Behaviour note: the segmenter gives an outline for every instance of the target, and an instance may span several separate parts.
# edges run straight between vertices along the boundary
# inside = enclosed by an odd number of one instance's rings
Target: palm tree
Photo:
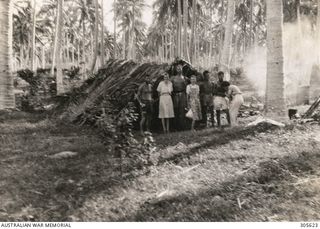
[[[33,0],[32,20],[32,35],[31,52],[31,67],[32,71],[35,71],[36,69],[35,61],[36,53],[36,0]]]
[[[267,3],[267,71],[266,94],[266,110],[267,114],[275,114],[284,115],[285,113],[284,83],[284,74],[283,41],[282,33],[283,25],[283,6],[282,1],[276,0],[268,0]]]
[[[183,3],[183,26],[184,30],[183,45],[183,57],[189,61],[190,61],[188,57],[188,18],[189,13],[188,0],[184,0]]]
[[[317,13],[318,11],[317,16],[317,27],[316,31],[317,35],[318,53],[317,51],[318,55],[318,59],[317,57],[318,60],[317,61],[320,66],[320,0],[318,0]]]
[[[235,1],[233,0],[228,0],[228,4],[227,19],[225,26],[225,33],[223,47],[221,59],[220,64],[220,70],[225,72],[226,78],[228,81],[230,78],[229,67],[230,61],[230,57],[232,42],[233,31],[234,21],[235,5]]]
[[[178,8],[177,15],[178,21],[177,38],[177,55],[178,57],[182,57],[183,53],[182,46],[182,10],[181,1],[179,0],[177,2]]]
[[[63,17],[63,6],[64,0],[58,0],[57,9],[56,23],[55,34],[54,44],[53,59],[52,57],[53,62],[51,72],[53,76],[54,74],[54,62],[56,62],[56,80],[57,94],[59,95],[63,93],[64,91],[63,82],[63,78],[61,62],[62,54],[61,49],[62,37]]]
[[[197,0],[193,0],[192,5],[192,10],[193,16],[192,14],[191,31],[191,39],[189,48],[190,50],[191,63],[193,63],[194,59],[193,54],[194,54],[194,50],[195,34],[195,25],[197,13],[196,12],[196,6]]]
[[[103,66],[105,63],[105,50],[104,37],[105,33],[104,26],[104,9],[103,0],[101,0],[101,49],[100,47],[101,53],[101,65]]]
[[[142,11],[144,7],[146,7],[144,0],[117,0],[115,7],[115,12],[117,16],[117,20],[119,21],[119,26],[121,29],[123,41],[123,58],[136,59],[137,55],[140,59],[143,52],[141,49],[143,41],[145,38],[145,32],[146,24],[142,20]]]
[[[254,0],[250,0],[249,3],[250,1],[250,19],[249,17],[250,23],[249,21],[250,25],[249,38],[249,47],[250,49],[253,43],[253,8]]]
[[[99,5],[98,0],[94,0],[95,10],[95,17],[94,34],[94,50],[92,63],[91,68],[91,72],[93,72],[95,68],[98,54],[99,44],[98,40],[99,34]]]
[[[116,0],[114,0],[113,5],[114,11],[113,9],[114,15],[114,39],[113,37],[114,41],[114,51],[113,49],[114,55],[115,60],[117,57],[117,47],[116,49],[117,45],[117,16],[115,8],[116,6],[116,2],[117,4]]]
[[[0,56],[0,109],[15,108],[15,102],[13,88],[13,78],[11,66],[12,56],[12,0],[8,0],[6,1],[0,1],[0,51],[1,49]]]

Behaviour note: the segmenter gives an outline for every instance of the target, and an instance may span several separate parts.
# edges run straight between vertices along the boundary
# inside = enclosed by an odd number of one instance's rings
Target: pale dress
[[[195,85],[189,84],[186,89],[186,92],[188,96],[189,100],[189,105],[193,113],[193,120],[197,121],[202,119],[201,105],[200,100],[200,95],[199,97],[200,90],[198,85]]]
[[[171,94],[173,90],[172,82],[168,81],[167,83],[163,81],[161,82],[160,82],[157,88],[157,92],[158,91],[160,96],[159,105],[159,118],[174,118],[174,113],[173,102],[171,96]]]

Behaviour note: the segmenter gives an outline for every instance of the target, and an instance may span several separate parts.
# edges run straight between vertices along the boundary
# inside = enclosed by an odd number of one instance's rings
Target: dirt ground
[[[320,220],[320,125],[307,125],[289,124],[284,128],[277,128],[269,126],[262,126],[250,128],[243,127],[222,130],[210,129],[198,131],[194,134],[190,132],[184,132],[154,136],[158,147],[153,156],[157,165],[151,166],[149,172],[125,178],[120,177],[117,159],[107,151],[94,132],[86,127],[78,127],[55,122],[45,117],[18,112],[10,115],[0,113],[0,221],[213,221],[309,221]],[[73,151],[79,154],[73,158],[55,159],[49,156],[62,151]]]

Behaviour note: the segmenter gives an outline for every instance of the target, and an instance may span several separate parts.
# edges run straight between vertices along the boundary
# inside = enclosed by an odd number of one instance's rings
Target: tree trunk
[[[65,64],[67,67],[67,69],[70,65],[70,58],[71,60],[70,56],[70,52],[69,37],[67,31],[65,36],[65,40],[66,48],[65,46],[66,54],[66,60]]]
[[[225,74],[226,80],[230,80],[230,71],[229,67],[230,59],[230,53],[232,44],[233,28],[234,22],[233,24],[234,19],[235,7],[235,1],[233,0],[228,0],[228,6],[227,19],[225,29],[225,34],[224,38],[223,49],[220,64],[220,70],[224,72]]]
[[[195,50],[194,53],[194,57],[195,59],[194,64],[198,65],[199,61],[199,42],[200,44],[199,37],[199,33],[198,35],[199,29],[198,30],[199,24],[199,18],[196,18],[195,23],[195,35],[194,50]]]
[[[178,29],[177,44],[178,56],[179,58],[183,57],[182,54],[182,44],[181,46],[182,41],[181,37],[182,33],[182,11],[181,0],[178,0],[178,14],[177,12],[178,20]]]
[[[93,32],[95,31],[91,31],[90,34],[90,45],[89,43],[90,47],[90,51],[91,51],[89,59],[91,62],[92,60],[93,62],[94,51],[94,37]],[[91,70],[92,62],[90,64],[90,68]]]
[[[36,53],[35,55],[36,49],[36,43],[35,38],[36,34],[36,0],[33,0],[33,4],[32,17],[32,36],[31,53],[31,67],[32,71],[36,71],[35,61]]]
[[[122,52],[123,55],[123,59],[126,59],[126,31],[124,31],[123,34],[123,51],[122,49],[123,53]]]
[[[101,22],[101,46],[100,50],[101,60],[101,65],[102,67],[105,63],[105,55],[104,34],[104,8],[103,4],[104,2],[105,1],[101,0],[101,15],[102,13],[101,17],[102,21]]]
[[[58,2],[56,12],[56,20],[55,29],[54,40],[52,55],[52,60],[51,73],[52,77],[54,75],[54,71],[56,63],[57,48],[58,44],[58,40],[59,30],[58,32],[60,20],[59,17],[59,6],[60,2]]]
[[[24,47],[22,43],[21,42],[19,46],[19,50],[20,54],[19,52],[20,66],[19,64],[20,69],[22,69],[24,65],[24,52],[23,47]]]
[[[283,38],[282,34],[283,24],[283,8],[282,1],[276,0],[268,0],[267,3],[267,71],[266,94],[266,110],[267,114],[272,115],[270,114],[284,115],[285,113],[284,82],[284,73],[283,66],[284,62],[283,53]]]
[[[317,56],[318,62],[317,60],[319,66],[320,64],[320,0],[318,0],[318,4],[317,11],[318,11],[317,16],[317,27],[316,31],[317,35],[316,38],[317,36],[318,52],[317,50],[318,58]]]
[[[75,64],[75,49],[73,45],[72,44],[71,51],[71,60],[73,67]]]
[[[79,42],[81,41],[77,40],[77,65],[79,68],[80,64],[80,46]]]
[[[183,3],[183,25],[184,29],[183,46],[183,56],[185,60],[191,61],[188,58],[188,0],[184,0]]]
[[[131,54],[131,59],[135,60],[136,58],[136,54],[135,49],[136,51],[135,36],[135,12],[134,3],[132,6],[132,26],[130,36],[131,42],[131,46],[129,47],[131,47],[129,51]]]
[[[166,42],[166,37],[165,33],[163,33],[162,38],[162,42],[163,48],[162,53],[163,51],[163,62],[165,62],[167,58],[166,45],[167,45]]]
[[[46,63],[45,51],[45,47],[43,44],[42,49],[42,60],[41,61],[42,65],[42,69],[45,69]]]
[[[63,84],[63,79],[62,68],[61,64],[62,52],[61,47],[62,39],[63,13],[63,4],[64,0],[58,0],[57,11],[56,29],[55,34],[55,40],[53,56],[53,62],[55,61],[56,63],[56,83],[57,95],[61,95],[64,91]],[[53,63],[51,72],[53,76],[54,74],[54,65]]]
[[[170,31],[170,60],[171,62],[174,58],[174,37]]]
[[[250,0],[250,19],[249,23],[250,25],[249,40],[249,50],[251,50],[253,42],[253,32],[254,34],[253,29],[253,1],[255,0]]]
[[[114,47],[114,59],[118,58],[117,57],[117,40],[116,42],[117,38],[117,19],[116,10],[114,9],[114,42],[113,40],[114,44],[113,43]],[[116,4],[116,0],[114,0],[114,7],[115,9]]]
[[[194,47],[195,39],[195,23],[197,14],[196,13],[196,8],[197,0],[193,0],[192,5],[192,9],[193,15],[191,21],[192,19],[191,24],[191,38],[189,50],[191,58],[191,63],[195,62],[194,61],[194,49],[195,45]]]
[[[10,108],[15,108],[15,100],[13,88],[12,62],[12,12],[13,8],[12,4],[12,0],[0,0],[0,51],[1,49],[0,56],[0,110]]]
[[[98,52],[99,46],[98,40],[99,34],[99,5],[98,0],[96,0],[94,1],[95,9],[95,20],[94,37],[94,44],[95,42],[93,57],[91,68],[91,72],[93,72],[95,68],[97,59]]]
[[[246,54],[247,48],[247,36],[246,23],[244,23],[243,28],[243,56],[247,55]]]
[[[83,19],[82,26],[82,30],[83,30],[82,32],[83,36],[82,43],[82,60],[84,68],[84,73],[86,69],[86,51],[85,42],[86,34],[85,23]]]

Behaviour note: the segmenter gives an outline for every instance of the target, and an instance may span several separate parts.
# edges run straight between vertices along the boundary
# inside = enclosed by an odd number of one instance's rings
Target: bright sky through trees
[[[105,17],[105,24],[107,27],[109,31],[113,31],[113,13],[112,8],[113,0],[104,0],[104,7],[106,16]],[[147,4],[150,6],[146,8],[143,13],[143,19],[145,23],[149,26],[151,25],[152,21],[152,11],[153,13],[152,5],[155,0],[145,0],[146,4]]]

